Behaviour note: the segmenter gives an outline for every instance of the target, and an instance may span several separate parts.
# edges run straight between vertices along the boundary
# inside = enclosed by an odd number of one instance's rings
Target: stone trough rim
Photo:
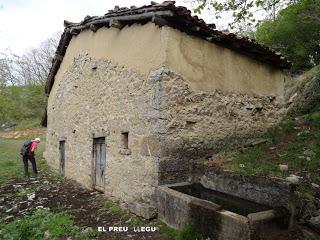
[[[210,207],[211,209],[229,217],[235,218],[244,222],[250,223],[254,223],[274,220],[275,219],[277,218],[275,210],[273,209],[261,211],[254,213],[250,213],[246,216],[230,211],[225,209],[220,205],[211,201],[206,200],[189,195],[170,188],[173,187],[189,186],[193,184],[192,182],[179,182],[179,183],[160,185],[158,188],[172,195],[172,196],[185,199],[188,203],[190,203],[194,202],[199,204],[202,206]]]

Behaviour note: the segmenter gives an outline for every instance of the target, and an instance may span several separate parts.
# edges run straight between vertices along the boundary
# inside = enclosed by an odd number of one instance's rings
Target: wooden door
[[[60,160],[59,169],[60,173],[64,174],[65,172],[65,141],[63,140],[64,141],[60,141],[59,144]]]
[[[95,167],[94,171],[95,177],[95,189],[99,190],[100,191],[104,191],[105,177],[106,156],[106,151],[105,138],[103,137],[99,138],[94,138],[94,163]]]

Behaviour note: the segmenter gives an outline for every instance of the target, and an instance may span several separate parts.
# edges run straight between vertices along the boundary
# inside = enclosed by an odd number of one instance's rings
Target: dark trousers
[[[27,176],[29,175],[28,170],[28,160],[30,160],[34,174],[37,174],[38,173],[37,170],[35,158],[34,156],[25,156],[23,157],[24,169],[25,175]]]

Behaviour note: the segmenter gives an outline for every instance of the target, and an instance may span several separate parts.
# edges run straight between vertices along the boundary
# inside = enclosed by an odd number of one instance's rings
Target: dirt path
[[[73,215],[76,225],[83,226],[83,229],[88,228],[96,230],[98,226],[108,227],[111,226],[129,226],[129,232],[103,232],[95,239],[147,239],[164,240],[170,238],[159,233],[159,229],[155,232],[134,232],[134,225],[139,226],[158,226],[155,220],[151,221],[147,221],[120,209],[117,205],[106,205],[107,199],[100,193],[81,188],[77,183],[66,179],[56,180],[50,176],[41,176],[36,179],[32,178],[28,179],[17,179],[5,184],[0,187],[0,215],[3,215],[6,222],[10,222],[17,217],[28,215],[38,209],[48,209],[55,212],[66,211]]]
[[[46,129],[44,128],[39,127],[35,127],[35,128],[28,129],[16,131],[0,131],[0,138],[11,138],[15,139],[25,137],[29,137],[44,136],[45,134]]]

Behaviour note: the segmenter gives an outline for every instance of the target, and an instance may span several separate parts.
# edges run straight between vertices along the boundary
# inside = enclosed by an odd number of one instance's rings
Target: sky
[[[0,52],[8,50],[19,55],[30,48],[36,47],[43,41],[59,31],[63,31],[63,21],[66,20],[74,22],[80,22],[86,15],[95,16],[99,16],[105,14],[109,9],[113,9],[116,4],[122,7],[149,5],[151,1],[139,0],[115,0],[111,1],[105,0],[0,0]],[[176,0],[176,5],[186,6],[192,11],[192,5],[184,3],[184,0]],[[206,12],[199,16],[207,22],[213,22],[208,13]]]

